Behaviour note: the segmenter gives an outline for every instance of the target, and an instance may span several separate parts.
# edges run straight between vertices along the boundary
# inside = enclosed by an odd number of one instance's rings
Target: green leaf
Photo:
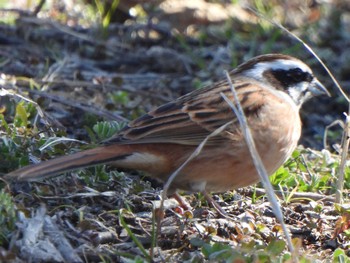
[[[14,230],[15,226],[15,223],[17,219],[16,213],[16,209],[11,197],[3,188],[0,192],[0,246],[1,246],[5,243],[7,243],[7,236],[10,232]]]
[[[18,105],[17,103],[16,110],[16,119],[17,117],[20,121],[20,126],[22,126],[27,127],[28,123],[27,111],[26,110],[23,106],[23,105],[19,103]]]
[[[99,122],[93,126],[93,130],[97,135],[98,139],[103,140],[105,140],[111,137],[121,130],[126,124],[127,123],[114,121],[109,122],[105,121],[103,122]]]
[[[286,245],[284,241],[282,240],[272,240],[269,244],[266,249],[268,251],[270,255],[277,256],[282,253]]]
[[[7,123],[5,119],[3,114],[0,114],[0,128],[2,125],[5,129],[7,134],[10,135],[11,132]]]
[[[137,237],[131,230],[125,221],[123,215],[124,213],[128,213],[129,212],[124,209],[120,209],[119,212],[119,220],[121,225],[126,231],[129,236],[140,250],[143,254],[147,260],[151,261],[151,259],[150,255],[149,255],[139,239]]]
[[[333,262],[339,262],[348,263],[350,262],[350,258],[346,255],[345,251],[339,248],[338,248],[334,251],[333,256]]]

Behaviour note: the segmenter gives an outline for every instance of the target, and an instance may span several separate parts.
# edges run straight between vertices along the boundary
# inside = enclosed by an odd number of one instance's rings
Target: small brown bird
[[[38,164],[19,169],[6,175],[5,179],[26,180],[39,179],[59,174],[66,171],[99,164],[107,163],[120,168],[129,168],[146,172],[151,176],[165,182],[174,170],[181,166],[201,142],[216,129],[229,122],[233,122],[224,131],[209,140],[199,155],[185,166],[172,183],[170,193],[175,193],[179,189],[195,192],[220,192],[250,185],[258,181],[259,179],[236,116],[220,94],[222,92],[234,102],[227,80],[222,80],[208,87],[194,91],[173,101],[163,105],[133,121],[119,133],[96,148],[57,158]],[[297,145],[301,132],[301,123],[298,110],[306,100],[315,95],[328,94],[326,88],[320,83],[306,64],[293,57],[280,54],[269,54],[256,57],[242,64],[229,73],[237,93],[257,148],[268,174],[274,173],[289,157]]]

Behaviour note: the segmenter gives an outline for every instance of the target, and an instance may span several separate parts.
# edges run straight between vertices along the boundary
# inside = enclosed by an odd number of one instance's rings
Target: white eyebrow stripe
[[[244,72],[245,76],[253,78],[257,80],[263,80],[263,73],[268,70],[274,70],[281,69],[288,70],[294,68],[300,68],[302,71],[310,73],[312,76],[312,71],[307,65],[302,62],[297,60],[279,59],[278,60],[266,62],[260,62],[256,64],[253,68]]]
[[[261,64],[270,64],[270,66],[266,66],[273,69],[290,69],[298,67],[299,68],[303,71],[305,72],[312,73],[311,69],[305,64],[299,61],[295,60],[292,60],[280,59],[270,63],[264,62]],[[256,64],[259,65],[260,63]]]

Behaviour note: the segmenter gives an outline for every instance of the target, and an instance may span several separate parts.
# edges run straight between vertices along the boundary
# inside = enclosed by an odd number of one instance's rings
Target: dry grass
[[[245,9],[244,16],[215,22],[200,18],[181,24],[176,20],[167,20],[162,9],[145,5],[143,15],[118,24],[112,23],[103,29],[85,17],[86,12],[77,13],[68,7],[62,12],[54,6],[34,17],[18,16],[15,24],[1,24],[0,79],[0,111],[1,115],[0,172],[5,174],[19,166],[71,152],[84,147],[79,143],[68,141],[38,150],[49,142],[63,136],[96,144],[101,137],[93,128],[97,121],[132,119],[160,104],[224,77],[224,72],[250,57],[263,53],[274,52],[293,54],[310,64],[322,82],[332,90],[332,82],[308,52],[278,29],[255,18]],[[161,235],[157,237],[157,248],[155,244],[153,207],[159,200],[161,185],[130,171],[118,172],[100,166],[42,182],[17,185],[0,185],[16,205],[18,215],[16,228],[5,226],[10,230],[0,241],[0,259],[4,261],[27,259],[30,254],[32,261],[76,261],[139,262],[148,260],[174,262],[187,260],[193,262],[242,259],[246,263],[257,259],[275,261],[288,259],[279,225],[261,191],[252,187],[213,196],[234,219],[219,218],[206,204],[200,195],[185,196],[193,208],[192,213],[178,211],[171,201],[167,201]],[[337,247],[346,250],[349,237],[347,232],[348,216],[346,208],[335,208],[332,199],[335,192],[335,173],[339,166],[339,157],[332,146],[321,153],[324,127],[342,116],[347,111],[348,103],[333,91],[333,97],[316,99],[302,111],[304,133],[301,142],[306,148],[300,147],[292,158],[271,180],[282,196],[283,214],[297,248],[303,256],[310,259],[330,260],[340,253]],[[335,2],[303,8],[289,4],[287,16],[274,16],[287,8],[276,1],[258,11],[265,11],[310,44],[331,69],[344,88],[349,87],[349,59],[348,22],[349,10]],[[331,145],[338,143],[341,130],[334,127],[327,138]],[[25,101],[13,93],[32,99],[34,103]],[[11,218],[0,210],[0,218]],[[180,19],[182,13],[170,17]],[[345,168],[346,181],[350,172]],[[12,10],[3,14],[18,14]],[[350,188],[345,180],[345,192]],[[82,4],[78,9],[85,10]]]

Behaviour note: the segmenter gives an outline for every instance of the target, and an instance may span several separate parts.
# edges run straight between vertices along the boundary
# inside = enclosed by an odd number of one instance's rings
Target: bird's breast
[[[252,158],[244,137],[242,131],[238,129],[227,142],[220,145],[205,147],[200,155],[186,166],[175,182],[179,188],[196,191],[204,190],[220,192],[237,188],[244,187],[259,181],[259,176],[253,163]],[[277,99],[269,103],[265,103],[258,113],[253,116],[247,116],[247,120],[257,149],[269,176],[276,171],[290,156],[297,145],[299,139],[301,134],[301,125],[298,108],[293,105]],[[199,186],[204,189],[198,189]]]
[[[268,103],[261,114],[261,118],[259,118],[260,123],[254,131],[254,136],[258,150],[269,174],[270,174],[277,170],[290,156],[296,147],[301,134],[301,123],[299,113],[299,109],[292,103],[285,103],[287,102],[277,100],[272,105]]]

